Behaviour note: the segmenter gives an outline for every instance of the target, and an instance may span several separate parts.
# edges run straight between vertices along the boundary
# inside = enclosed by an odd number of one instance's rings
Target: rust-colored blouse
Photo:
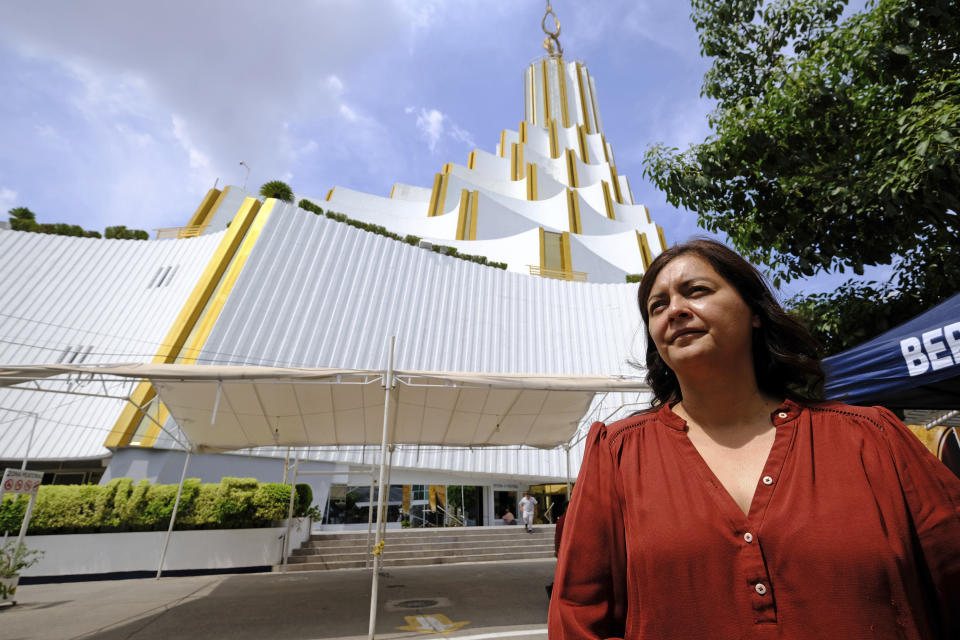
[[[943,465],[888,410],[827,403],[802,406],[788,400],[771,416],[777,434],[746,517],[687,438],[685,422],[667,407],[606,426],[596,422],[588,435],[584,459],[566,520],[549,617],[550,640],[598,638],[712,640],[758,638],[820,639],[960,639],[960,480]]]

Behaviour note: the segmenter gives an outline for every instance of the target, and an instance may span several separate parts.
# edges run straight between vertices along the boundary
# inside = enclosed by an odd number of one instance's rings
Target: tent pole
[[[372,549],[371,538],[373,534],[373,501],[375,482],[374,466],[371,463],[370,472],[370,479],[368,499],[368,520],[367,543],[367,548]],[[370,556],[368,553],[365,558],[365,568],[369,568],[370,564]],[[364,445],[364,452],[366,447]]]
[[[571,496],[571,484],[570,479],[571,475],[570,452],[570,446],[565,444],[566,462],[566,494],[567,502],[569,503]]]
[[[380,527],[383,520],[384,487],[387,456],[387,440],[389,423],[390,397],[393,380],[393,371],[396,336],[392,336],[390,340],[388,367],[385,378],[384,417],[383,422],[380,455],[380,465],[378,491],[377,530],[374,560],[373,565],[368,634],[368,640],[374,640],[375,635],[378,592],[379,571],[381,565],[382,539],[380,533]]]
[[[284,537],[281,566],[281,570],[284,574],[287,569],[287,559],[290,548],[289,541],[291,533],[296,484],[299,459],[295,454],[294,461],[292,480],[290,484],[291,488],[290,496],[288,506],[288,516],[287,520],[286,533]]]
[[[161,576],[164,562],[178,509],[187,470],[192,451],[188,449],[186,455],[178,488],[170,520],[161,553],[156,579],[158,580]]]
[[[387,468],[386,491],[386,496],[383,509],[388,510],[389,506],[389,501],[391,482],[393,454],[396,446],[390,443],[389,448],[388,463]],[[380,539],[382,540],[385,536],[385,532],[387,524],[386,518],[383,518],[381,525]]]

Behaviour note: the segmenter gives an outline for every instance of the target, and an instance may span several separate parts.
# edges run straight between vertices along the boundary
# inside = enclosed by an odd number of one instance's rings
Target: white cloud
[[[7,187],[0,187],[0,218],[6,217],[6,212],[17,205],[17,192]]]
[[[459,126],[447,115],[436,109],[421,108],[416,113],[416,127],[425,139],[431,152],[435,151],[439,142],[446,136],[469,146],[476,146],[471,134]],[[415,112],[414,108],[406,107],[405,113],[410,114]]]
[[[209,170],[211,162],[208,156],[193,143],[190,136],[187,132],[187,126],[183,119],[176,115],[172,116],[172,134],[177,141],[187,153],[189,160],[189,166],[194,169],[198,169]]]

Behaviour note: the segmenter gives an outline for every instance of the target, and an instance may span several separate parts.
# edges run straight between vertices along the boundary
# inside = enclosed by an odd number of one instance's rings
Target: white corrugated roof
[[[63,362],[90,364],[109,362],[150,362],[222,238],[223,232],[197,238],[157,241],[89,239],[0,230],[0,364],[43,364]],[[30,456],[45,459],[85,458],[109,455],[103,444],[122,406],[120,401],[0,389],[0,458],[19,458],[26,449],[30,423],[18,411],[41,413]],[[74,390],[103,394],[103,388],[84,388],[78,380]],[[116,394],[125,385],[117,382],[110,391]]]

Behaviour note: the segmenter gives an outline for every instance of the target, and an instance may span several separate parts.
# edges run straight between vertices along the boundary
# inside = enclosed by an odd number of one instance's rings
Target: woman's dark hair
[[[682,400],[681,390],[676,376],[659,355],[649,331],[649,312],[646,304],[657,276],[670,261],[684,254],[693,254],[705,260],[726,281],[733,286],[750,309],[760,320],[760,327],[754,329],[752,345],[753,361],[758,387],[764,392],[777,397],[811,401],[822,400],[824,375],[818,358],[819,344],[806,328],[782,309],[759,271],[735,252],[721,243],[707,239],[696,239],[667,249],[654,260],[643,276],[638,291],[638,305],[646,327],[647,341],[646,355],[647,381],[653,391],[656,405]]]

